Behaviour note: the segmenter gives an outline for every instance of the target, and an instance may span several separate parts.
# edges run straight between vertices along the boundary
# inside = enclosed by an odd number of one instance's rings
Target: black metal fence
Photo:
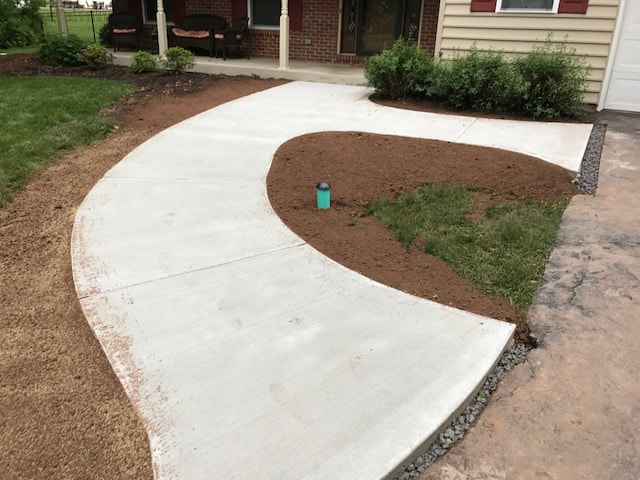
[[[107,22],[111,10],[103,9],[87,9],[65,8],[65,14],[68,32],[75,35],[88,42],[100,42],[99,34],[101,29]],[[48,35],[59,35],[58,20],[55,8],[47,8],[42,10],[44,34]]]

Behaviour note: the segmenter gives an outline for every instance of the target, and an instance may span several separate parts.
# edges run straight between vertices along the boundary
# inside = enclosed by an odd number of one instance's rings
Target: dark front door
[[[402,37],[406,40],[417,40],[422,0],[343,0],[342,13],[342,27],[341,52],[362,55],[371,55],[391,46],[397,38]]]

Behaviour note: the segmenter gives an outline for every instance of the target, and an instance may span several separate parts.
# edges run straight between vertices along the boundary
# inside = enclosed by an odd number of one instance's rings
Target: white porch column
[[[280,41],[279,58],[279,69],[288,69],[289,65],[289,30],[290,22],[288,12],[288,0],[282,0],[282,5],[280,21],[280,26],[279,37]]]
[[[163,0],[157,0],[157,13],[156,17],[157,21],[157,28],[158,38],[159,54],[162,55],[167,50],[168,46],[167,29],[166,16],[163,4]]]

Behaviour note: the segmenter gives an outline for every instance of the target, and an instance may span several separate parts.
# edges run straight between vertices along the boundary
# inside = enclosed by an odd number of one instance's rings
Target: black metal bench
[[[209,56],[213,58],[215,51],[215,41],[214,36],[216,31],[226,29],[227,25],[226,18],[216,15],[195,14],[184,17],[180,24],[169,29],[169,42],[170,46],[179,46],[185,48],[197,48],[209,51]]]

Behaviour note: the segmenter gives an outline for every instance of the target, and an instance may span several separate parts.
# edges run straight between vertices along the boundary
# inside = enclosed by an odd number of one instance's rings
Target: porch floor
[[[230,58],[225,61],[221,58],[211,58],[203,56],[195,56],[196,65],[192,70],[199,73],[230,75],[228,76],[253,75],[263,78],[270,78],[328,83],[360,86],[367,84],[364,75],[364,68],[360,65],[352,65],[308,62],[290,61],[290,68],[286,70],[279,69],[278,59],[253,58],[249,60],[245,58]],[[115,52],[113,60],[115,65],[130,66],[134,52]]]

